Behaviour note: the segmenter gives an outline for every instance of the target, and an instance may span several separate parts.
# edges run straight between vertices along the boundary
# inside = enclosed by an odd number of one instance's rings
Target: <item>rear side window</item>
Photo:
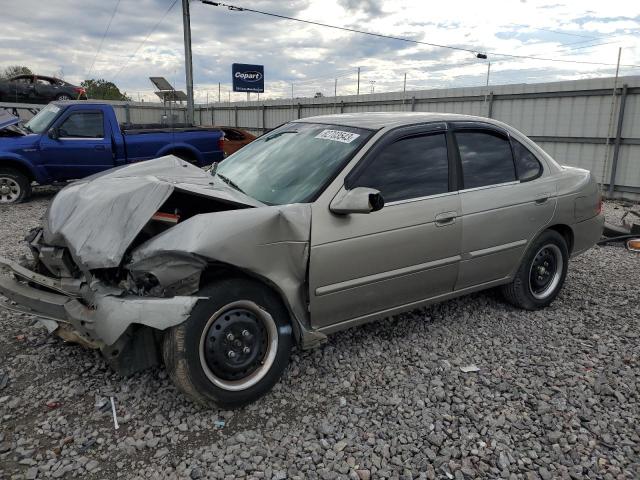
[[[377,189],[381,192],[385,202],[390,202],[415,198],[448,192],[448,160],[446,139],[443,133],[412,137],[401,139],[385,147],[366,167],[353,183],[353,187],[368,187]]]
[[[520,181],[523,182],[529,181],[538,178],[542,173],[542,167],[540,163],[533,153],[528,150],[525,146],[513,138],[511,137],[517,174]]]
[[[100,112],[78,112],[70,115],[62,124],[59,128],[61,138],[104,138],[103,119],[103,114]]]
[[[458,131],[455,135],[458,144],[461,160],[464,185],[465,189],[473,188],[515,181],[516,175],[511,149],[508,139],[497,133],[486,131]]]

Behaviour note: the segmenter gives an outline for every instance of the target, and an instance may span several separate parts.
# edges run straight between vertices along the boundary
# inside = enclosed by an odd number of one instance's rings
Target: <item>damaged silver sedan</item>
[[[315,117],[288,123],[254,141],[208,172],[172,156],[112,170],[67,186],[53,199],[42,228],[31,231],[27,238],[35,260],[27,266],[0,258],[0,267],[13,275],[0,277],[0,292],[12,301],[0,305],[39,316],[49,329],[65,338],[100,350],[113,367],[125,375],[163,362],[176,385],[195,401],[229,407],[245,404],[267,392],[284,373],[293,346],[305,349],[320,345],[329,333],[478,290],[500,286],[507,301],[521,308],[536,309],[549,305],[562,289],[570,257],[589,249],[599,238],[603,221],[598,188],[588,171],[560,166],[527,137],[507,125],[485,118],[442,114],[366,113]]]

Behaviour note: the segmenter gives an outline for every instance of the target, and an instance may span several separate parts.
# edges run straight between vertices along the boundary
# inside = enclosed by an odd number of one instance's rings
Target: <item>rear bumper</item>
[[[601,213],[589,219],[572,225],[572,229],[574,234],[574,243],[572,253],[572,257],[581,254],[595,245],[602,235],[604,223],[604,214]]]
[[[0,257],[0,268],[13,274],[15,278],[0,274],[0,293],[18,305],[13,305],[0,301],[0,307],[34,315],[60,323],[69,324],[83,339],[100,347],[113,345],[132,324],[144,325],[161,330],[174,326],[186,320],[200,297],[178,296],[168,298],[142,297],[126,294],[102,293],[98,290],[91,290],[86,284],[82,285],[78,294],[61,290],[54,291],[59,285],[58,280],[32,272],[14,262]],[[48,290],[33,287],[29,284],[35,283],[47,288]]]

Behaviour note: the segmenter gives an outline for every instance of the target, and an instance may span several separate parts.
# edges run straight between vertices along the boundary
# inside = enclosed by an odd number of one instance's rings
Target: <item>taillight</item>
[[[80,87],[75,87],[74,90],[78,95],[84,95],[86,94],[86,90],[84,88]]]
[[[598,199],[596,209],[596,215],[600,215],[602,213],[603,209],[603,202],[602,195],[600,194],[598,194]]]
[[[223,136],[221,136],[218,140],[218,148],[219,150],[223,150],[225,137]]]

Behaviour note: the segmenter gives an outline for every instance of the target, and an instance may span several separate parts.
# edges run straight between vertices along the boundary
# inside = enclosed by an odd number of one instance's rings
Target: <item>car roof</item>
[[[339,125],[371,129],[391,128],[406,125],[431,122],[460,121],[472,121],[483,122],[503,126],[501,123],[485,117],[457,114],[429,112],[361,112],[357,113],[350,113],[309,117],[294,122],[318,123]]]

